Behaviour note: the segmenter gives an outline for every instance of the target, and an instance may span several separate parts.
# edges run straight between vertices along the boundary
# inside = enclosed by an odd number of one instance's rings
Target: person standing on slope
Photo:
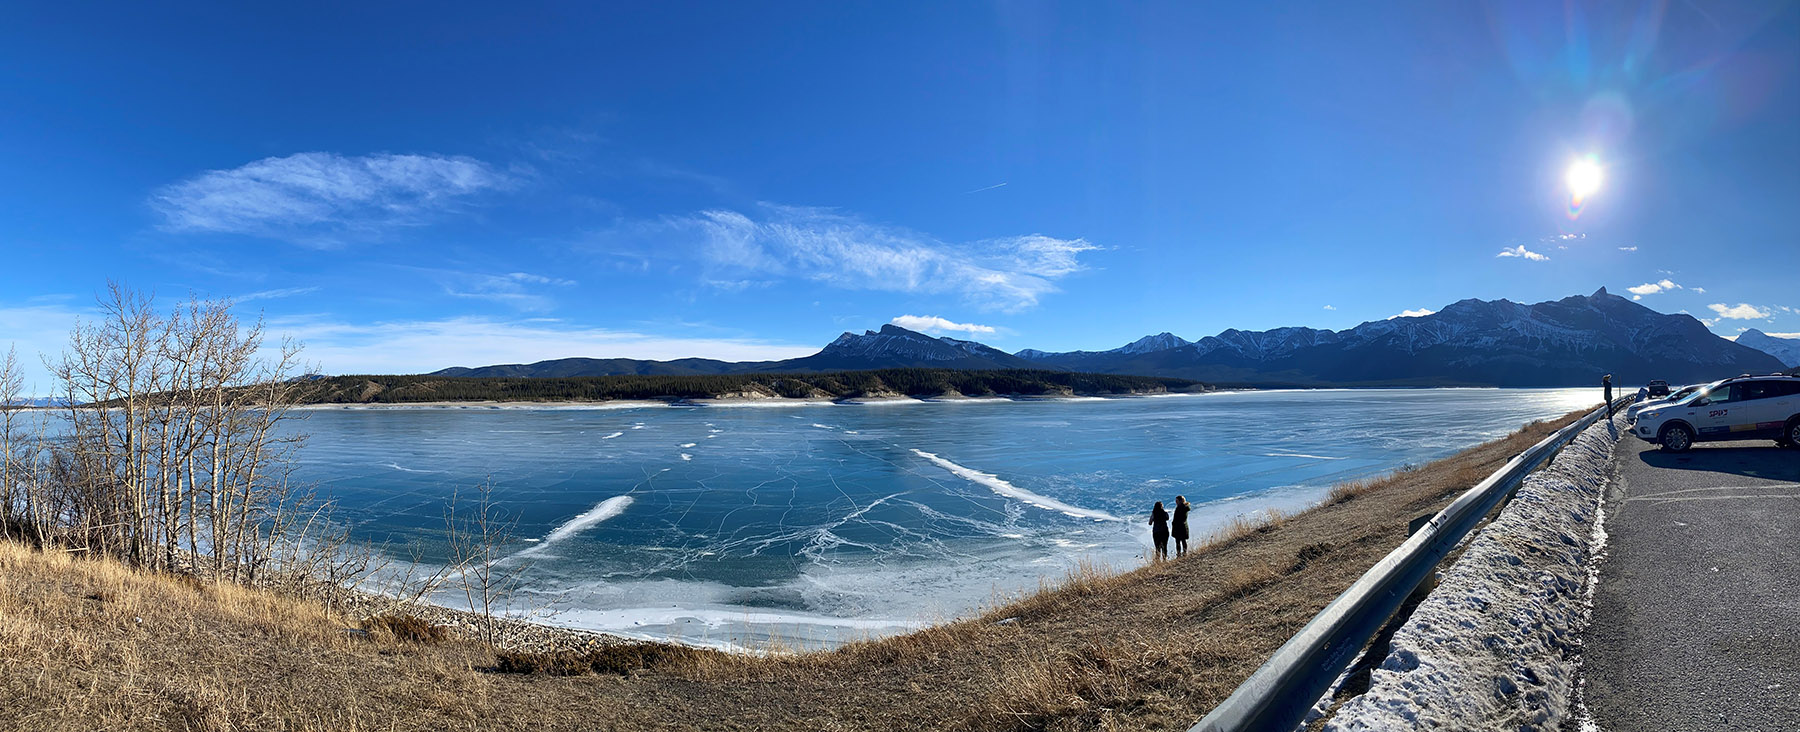
[[[1187,519],[1191,506],[1186,500],[1184,496],[1177,496],[1173,516],[1171,536],[1174,539],[1177,559],[1186,552],[1189,536],[1189,529]]]
[[[1603,391],[1607,412],[1609,418],[1613,417],[1612,375],[1608,374],[1603,377]]]
[[[1151,518],[1149,522],[1152,527],[1153,540],[1155,547],[1154,560],[1162,560],[1167,558],[1168,543],[1170,536],[1169,521],[1170,517],[1162,502],[1158,501],[1154,504]]]

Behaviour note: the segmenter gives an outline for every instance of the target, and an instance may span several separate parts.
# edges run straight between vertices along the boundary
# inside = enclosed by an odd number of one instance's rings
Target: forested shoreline
[[[1207,385],[1186,379],[1030,370],[969,371],[946,369],[902,368],[811,374],[640,375],[558,378],[456,377],[425,375],[362,375],[313,378],[301,384],[295,397],[300,404],[395,404],[450,401],[550,402],[575,401],[790,398],[795,399],[846,399],[906,397],[937,397],[1121,395],[1198,392],[1210,389]]]

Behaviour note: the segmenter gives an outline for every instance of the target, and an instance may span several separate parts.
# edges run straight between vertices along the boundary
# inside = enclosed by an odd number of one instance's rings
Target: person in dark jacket
[[[1154,559],[1158,560],[1167,559],[1168,542],[1170,537],[1169,522],[1170,517],[1162,502],[1158,501],[1154,505],[1150,521],[1155,549]]]
[[[1184,496],[1177,496],[1173,514],[1172,529],[1171,534],[1175,542],[1176,554],[1177,559],[1184,554],[1187,548],[1189,533],[1189,529],[1187,519],[1191,506],[1186,500]]]
[[[1607,410],[1607,414],[1610,419],[1613,416],[1612,375],[1608,374],[1603,377],[1603,392]]]

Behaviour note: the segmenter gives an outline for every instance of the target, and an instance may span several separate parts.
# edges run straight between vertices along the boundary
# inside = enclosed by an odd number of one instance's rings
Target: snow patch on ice
[[[533,546],[525,549],[513,556],[521,557],[533,555],[596,524],[619,515],[635,500],[627,494],[606,499],[588,511],[564,523]]]
[[[913,448],[912,452],[964,479],[983,485],[998,494],[1038,507],[1060,512],[1072,517],[1111,521],[1122,521],[1118,517],[1102,511],[1078,507],[1019,488],[995,475],[971,469],[942,458],[935,454]]]

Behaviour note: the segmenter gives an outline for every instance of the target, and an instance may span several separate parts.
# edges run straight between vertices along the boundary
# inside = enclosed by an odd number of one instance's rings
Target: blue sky
[[[1777,3],[1284,4],[779,3],[217,5],[213,6],[10,4],[0,16],[0,241],[11,265],[0,271],[0,336],[27,354],[53,349],[109,276],[169,298],[230,295],[306,346],[327,373],[402,372],[568,356],[774,358],[807,354],[839,333],[899,321],[1012,349],[1106,349],[1158,330],[1196,338],[1227,328],[1340,327],[1473,297],[1531,302],[1608,288],[1664,312],[1689,311],[1727,336],[1745,327],[1800,333],[1800,10]],[[1603,166],[1605,183],[1572,217],[1564,171],[1586,154]]]

